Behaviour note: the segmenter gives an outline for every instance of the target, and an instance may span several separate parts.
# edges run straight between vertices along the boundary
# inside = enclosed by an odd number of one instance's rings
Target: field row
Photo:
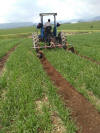
[[[23,39],[11,39],[3,40],[4,39],[0,40],[0,58],[1,58],[12,48],[16,45],[20,43]]]

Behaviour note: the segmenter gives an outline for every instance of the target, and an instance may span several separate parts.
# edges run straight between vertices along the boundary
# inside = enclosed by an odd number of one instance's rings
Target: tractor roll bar
[[[40,13],[40,16],[46,16],[51,15],[56,16],[58,14],[56,13]]]

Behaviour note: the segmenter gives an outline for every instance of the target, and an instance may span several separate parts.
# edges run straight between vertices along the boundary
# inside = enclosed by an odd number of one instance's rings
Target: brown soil
[[[4,55],[6,56],[3,56],[0,60],[0,75],[2,71],[5,63],[7,60],[10,54],[16,49],[17,45],[15,46],[8,51],[9,52]]]
[[[70,86],[70,83],[62,77],[60,73],[56,71],[56,70],[48,61],[44,56],[43,54],[43,58],[40,60],[43,65],[43,67],[55,86],[58,88],[59,88],[58,93],[59,95],[60,93],[61,98],[64,102],[66,106],[70,108],[72,112],[71,113],[72,117],[76,122],[79,129],[80,130],[76,133],[100,133],[100,116],[99,112],[95,109],[93,105],[78,92],[76,90],[71,84]]]

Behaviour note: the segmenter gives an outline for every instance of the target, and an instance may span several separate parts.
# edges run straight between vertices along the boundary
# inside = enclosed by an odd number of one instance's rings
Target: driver
[[[47,20],[49,21],[45,23],[44,28],[49,27],[51,27],[50,19]]]

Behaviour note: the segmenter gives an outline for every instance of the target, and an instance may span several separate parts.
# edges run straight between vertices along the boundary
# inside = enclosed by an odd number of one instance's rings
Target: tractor
[[[56,22],[56,19],[57,13],[40,13],[41,23],[40,22],[37,26],[37,29],[40,29],[40,32],[39,36],[37,33],[35,33],[31,36],[33,36],[33,48],[36,49],[37,54],[41,49],[48,49],[57,48],[61,48],[68,49],[68,45],[66,35],[65,37],[65,33],[61,32],[57,33],[57,27],[61,26],[60,25],[60,24]],[[50,26],[44,27],[43,18],[45,16],[49,16],[52,15],[54,16],[54,24],[53,24]],[[42,44],[44,45],[41,45]]]

